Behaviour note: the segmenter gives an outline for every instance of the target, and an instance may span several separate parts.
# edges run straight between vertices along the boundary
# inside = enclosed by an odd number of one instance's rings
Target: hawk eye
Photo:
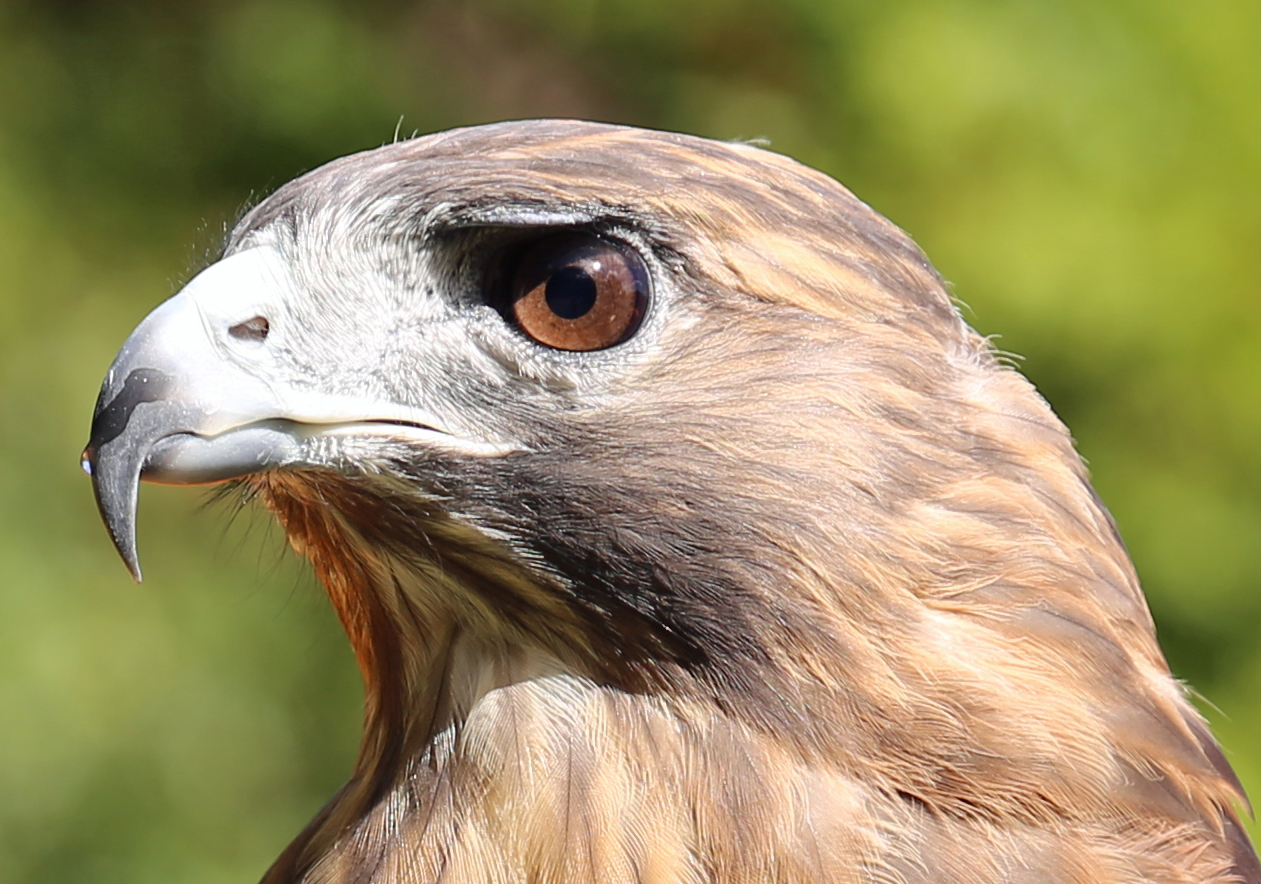
[[[567,233],[545,238],[525,248],[509,269],[509,286],[506,305],[512,321],[528,336],[547,347],[569,351],[592,351],[607,348],[626,340],[636,332],[647,308],[649,287],[647,270],[641,258],[629,248],[591,234]]]

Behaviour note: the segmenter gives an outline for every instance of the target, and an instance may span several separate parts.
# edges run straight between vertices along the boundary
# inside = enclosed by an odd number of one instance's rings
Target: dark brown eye
[[[508,294],[508,307],[517,326],[535,341],[556,349],[571,351],[592,351],[606,348],[627,340],[637,329],[646,311],[649,291],[648,276],[642,260],[632,250],[593,235],[568,233],[550,237],[534,244],[519,256],[511,275]]]

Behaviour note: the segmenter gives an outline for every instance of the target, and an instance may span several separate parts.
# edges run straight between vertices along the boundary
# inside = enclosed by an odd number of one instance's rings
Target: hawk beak
[[[139,479],[176,484],[209,483],[241,476],[281,464],[294,455],[301,441],[284,427],[287,404],[267,376],[267,360],[260,342],[235,340],[231,332],[238,323],[265,315],[283,293],[289,277],[274,250],[251,249],[212,265],[175,296],[154,310],[128,338],[107,374],[100,391],[81,465],[91,478],[99,510],[117,550],[137,582],[141,577],[134,536]]]
[[[139,480],[175,485],[214,483],[287,466],[337,467],[328,461],[328,446],[317,444],[331,436],[383,437],[426,445],[469,456],[493,456],[516,450],[516,446],[475,440],[450,432],[444,423],[423,409],[366,396],[325,394],[307,384],[292,384],[284,356],[284,303],[295,300],[292,277],[280,254],[269,247],[257,247],[233,255],[207,268],[176,295],[155,309],[128,338],[103,381],[81,465],[91,477],[98,507],[115,546],[135,580],[141,580],[135,531]]]

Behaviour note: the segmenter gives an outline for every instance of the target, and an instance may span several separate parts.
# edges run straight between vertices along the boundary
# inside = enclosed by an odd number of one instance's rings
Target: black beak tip
[[[174,385],[172,376],[156,368],[138,367],[128,371],[121,384],[111,383],[118,368],[117,362],[102,388],[93,417],[88,444],[81,455],[81,466],[91,479],[99,511],[116,548],[133,578],[139,583],[142,578],[136,549],[135,530],[139,478],[145,458],[153,442],[168,432],[165,423],[170,416],[169,410],[160,408],[155,413],[151,408],[137,414],[138,405],[165,401]]]
[[[139,562],[138,555],[133,536],[130,543],[125,543],[111,532],[111,538],[114,542],[115,547],[134,581],[138,584],[144,581]]]
[[[135,519],[137,490],[135,477],[128,482],[126,478],[107,475],[111,471],[98,469],[97,455],[98,447],[90,442],[81,455],[80,466],[91,479],[94,493],[100,514],[115,547],[132,577],[138,583],[143,582],[135,540]]]

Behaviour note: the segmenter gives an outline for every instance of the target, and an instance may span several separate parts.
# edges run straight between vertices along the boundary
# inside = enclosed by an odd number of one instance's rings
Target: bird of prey
[[[578,121],[526,121],[448,131],[338,159],[283,186],[237,223],[220,258],[143,321],[124,345],[102,386],[84,459],[114,543],[138,579],[134,524],[138,482],[234,483],[277,517],[294,549],[309,559],[348,633],[366,686],[365,735],[351,778],[265,874],[267,884],[527,882],[698,884],[857,882],[1261,882],[1261,867],[1240,822],[1246,799],[1221,750],[1167,668],[1133,567],[1064,427],[1031,386],[964,323],[930,262],[904,233],[826,175],[751,145]]]

